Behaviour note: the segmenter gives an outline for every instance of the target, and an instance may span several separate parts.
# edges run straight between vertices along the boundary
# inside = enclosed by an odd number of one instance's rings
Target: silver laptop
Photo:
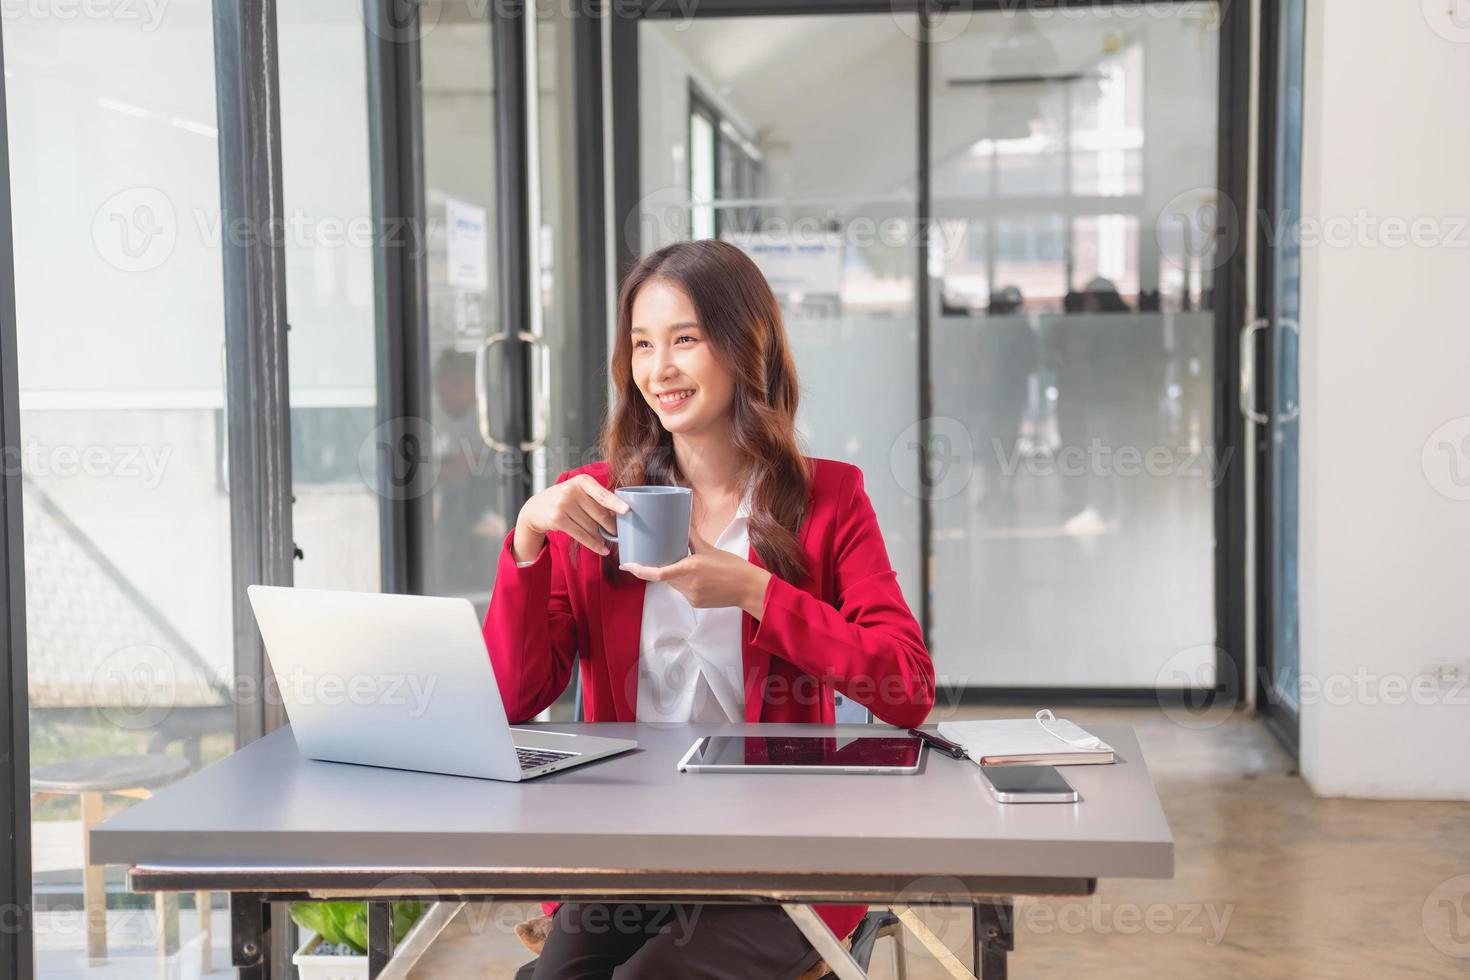
[[[637,743],[631,740],[510,727],[474,608],[467,599],[314,590],[253,585],[247,591],[300,752],[313,759],[513,781],[520,781],[634,749]]]

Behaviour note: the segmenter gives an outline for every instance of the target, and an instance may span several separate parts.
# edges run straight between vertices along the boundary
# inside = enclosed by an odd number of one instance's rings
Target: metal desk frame
[[[313,900],[348,900],[369,902],[369,978],[387,980],[404,975],[413,961],[393,961],[391,910],[393,901],[416,899],[448,903],[585,898],[647,902],[780,904],[841,980],[861,980],[867,975],[810,907],[815,904],[868,904],[889,906],[908,930],[955,977],[964,980],[1006,980],[1008,952],[1014,948],[1013,895],[1087,896],[1095,892],[1096,879],[1024,878],[1017,877],[949,879],[964,889],[915,895],[912,877],[862,876],[782,876],[563,869],[245,868],[139,865],[128,870],[128,888],[139,893],[209,890],[230,892],[232,962],[241,980],[270,980],[271,903]],[[970,906],[973,920],[972,970],[967,969],[916,915],[917,905]],[[384,893],[384,881],[409,877],[422,881]],[[435,935],[452,916],[452,911],[437,924]],[[426,942],[412,953],[415,961]]]

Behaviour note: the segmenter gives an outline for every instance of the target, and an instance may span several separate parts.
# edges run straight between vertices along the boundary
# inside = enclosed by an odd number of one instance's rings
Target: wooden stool
[[[103,819],[103,797],[108,794],[138,799],[148,799],[154,790],[179,779],[192,768],[188,759],[171,755],[147,754],[85,757],[38,766],[31,773],[32,801],[63,796],[79,796],[83,837],[83,907],[89,959],[98,960],[107,958],[105,867],[91,861],[90,830]],[[158,955],[169,956],[178,949],[178,913],[176,896],[159,893],[154,897],[158,923]],[[203,964],[206,974],[211,966],[210,892],[195,893],[203,937]]]

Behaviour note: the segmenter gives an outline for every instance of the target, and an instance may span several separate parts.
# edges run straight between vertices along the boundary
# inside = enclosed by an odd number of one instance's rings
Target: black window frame
[[[710,204],[712,215],[712,238],[720,238],[727,224],[725,210],[717,205],[733,189],[723,185],[722,176],[729,144],[734,142],[725,128],[736,130],[735,125],[701,89],[691,80],[687,89],[686,142],[691,148],[686,164],[686,175],[692,198],[694,185],[693,122],[696,115],[703,117],[710,124],[713,139],[711,167],[713,171],[714,193]],[[760,174],[760,162],[740,151],[735,159],[740,173]],[[697,205],[691,204],[689,230],[693,238],[694,209]],[[742,208],[739,213],[746,216],[756,209]],[[737,196],[744,196],[742,189],[736,186]],[[736,230],[746,230],[738,225]]]
[[[694,237],[695,212],[700,205],[693,201],[694,187],[694,120],[697,115],[704,118],[710,126],[712,139],[711,164],[714,193],[708,205],[711,210],[712,238],[720,238],[720,213],[713,203],[719,197],[719,175],[722,162],[720,140],[720,123],[723,118],[716,107],[699,90],[692,81],[687,88],[686,143],[690,148],[685,164],[686,176],[690,190],[689,228],[690,236]]]
[[[4,464],[0,471],[0,537],[3,541],[3,558],[0,562],[0,626],[4,629],[0,711],[0,771],[3,775],[3,797],[0,801],[0,975],[27,978],[34,973],[30,845],[30,781],[22,495],[18,451],[20,446],[15,285],[7,104],[4,64],[4,22],[0,18],[0,430],[3,434]]]

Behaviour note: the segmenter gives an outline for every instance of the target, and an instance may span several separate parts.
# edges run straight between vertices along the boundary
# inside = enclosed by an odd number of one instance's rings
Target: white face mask
[[[1102,749],[1105,745],[1100,739],[1083,731],[1070,723],[1056,719],[1050,709],[1042,709],[1036,713],[1035,717],[1038,723],[1050,734],[1068,744],[1080,749]],[[1055,730],[1048,725],[1053,722],[1065,725],[1080,733],[1082,737],[1070,737]]]

